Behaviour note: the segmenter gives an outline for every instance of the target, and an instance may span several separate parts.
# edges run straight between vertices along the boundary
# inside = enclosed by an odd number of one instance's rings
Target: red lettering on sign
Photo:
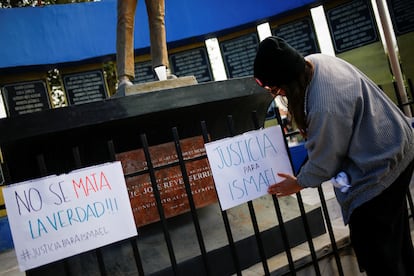
[[[104,190],[102,189],[107,189],[111,190],[111,186],[104,172],[102,170],[99,175],[99,177],[96,177],[96,173],[92,173],[92,174],[81,177],[78,181],[74,179],[72,180],[72,184],[76,197],[78,198],[83,195],[87,198],[91,193],[95,193]]]

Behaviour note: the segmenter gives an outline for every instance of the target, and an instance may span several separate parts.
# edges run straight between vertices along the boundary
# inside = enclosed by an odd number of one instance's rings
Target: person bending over
[[[296,124],[306,139],[305,146],[308,153],[308,159],[297,175],[281,174],[282,181],[269,186],[268,193],[280,196],[294,194],[307,187],[317,187],[341,173],[345,174],[348,180],[346,189],[334,188],[337,199],[341,207],[344,223],[349,225],[351,241],[361,270],[370,275],[414,275],[414,252],[408,222],[406,198],[414,166],[414,143],[411,122],[378,86],[364,74],[352,65],[341,59],[321,54],[314,54],[304,57],[281,38],[273,36],[265,39],[259,44],[254,63],[254,76],[258,84],[275,96],[281,94],[288,98],[288,108]]]

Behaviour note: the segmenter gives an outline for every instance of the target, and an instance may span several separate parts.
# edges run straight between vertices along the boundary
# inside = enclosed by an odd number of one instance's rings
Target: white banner
[[[268,186],[283,180],[277,176],[278,172],[293,174],[289,158],[287,153],[283,135],[280,126],[275,126],[267,128],[248,132],[241,135],[236,136],[219,140],[205,144],[207,154],[217,191],[222,210],[225,210],[267,194],[267,190]]]
[[[136,229],[120,161],[86,168],[74,171],[68,174],[49,176],[4,187],[3,192],[14,244],[20,270],[23,271],[71,256],[137,235]]]

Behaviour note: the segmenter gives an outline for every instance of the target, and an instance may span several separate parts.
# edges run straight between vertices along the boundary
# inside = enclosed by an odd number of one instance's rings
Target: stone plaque
[[[8,114],[11,117],[24,114],[29,113],[45,110],[50,108],[49,99],[46,86],[45,81],[41,80],[36,81],[22,82],[4,85],[3,89],[3,93]]]
[[[198,83],[207,82],[213,80],[212,75],[206,49],[202,47],[189,50],[178,53],[172,54],[170,58],[171,61],[170,64],[173,71],[178,77],[189,76],[194,76],[197,80]]]
[[[135,74],[135,78],[132,83],[142,83],[155,81],[155,78],[152,67],[152,62],[150,61],[146,61],[144,62],[136,62],[134,68]]]
[[[93,102],[102,100],[107,98],[107,89],[103,75],[102,70],[94,70],[90,71],[63,75],[63,81],[65,89],[67,94],[67,98],[70,105],[75,105]]]
[[[190,208],[184,183],[175,148],[174,142],[162,144],[150,147],[149,149],[157,183],[165,216],[169,218],[190,211]],[[127,187],[136,225],[141,226],[156,222],[160,219],[144,153],[143,149],[139,149],[117,154],[116,159],[121,161],[126,180]],[[217,197],[213,179],[206,154],[202,137],[198,136],[181,140],[180,143],[195,205],[198,208],[217,202]]]
[[[396,34],[400,35],[414,31],[414,1],[402,0],[388,0],[387,2],[389,7],[391,16],[394,26]]]
[[[251,33],[246,35],[245,35],[232,39],[221,42],[220,46],[227,74],[229,78],[233,78],[253,75],[253,66],[259,41],[258,37],[256,33]]]
[[[340,53],[372,43],[378,41],[379,38],[371,5],[367,0],[357,0],[335,7],[327,11],[327,18],[330,31],[334,41],[335,52]]]
[[[300,52],[304,56],[315,53],[320,52],[318,45],[314,28],[310,17],[306,17],[277,27],[272,30],[272,31],[275,36],[281,37],[284,39],[294,48]]]

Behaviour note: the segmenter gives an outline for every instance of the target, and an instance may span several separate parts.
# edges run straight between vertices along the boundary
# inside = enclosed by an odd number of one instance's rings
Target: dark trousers
[[[412,162],[393,184],[377,197],[359,207],[352,213],[349,224],[351,241],[361,270],[366,272],[369,275],[378,275],[397,276],[414,275],[414,251],[410,233],[408,217],[406,197],[414,166],[414,162]]]

